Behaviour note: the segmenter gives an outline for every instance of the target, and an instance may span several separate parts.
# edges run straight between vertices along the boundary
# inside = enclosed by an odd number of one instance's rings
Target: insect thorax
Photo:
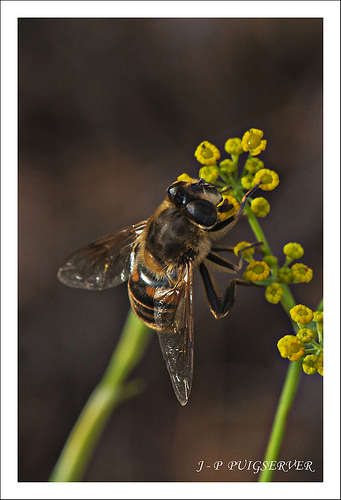
[[[145,250],[151,254],[161,265],[176,265],[181,263],[188,258],[195,262],[200,254],[201,261],[210,250],[210,239],[206,230],[202,229],[182,215],[180,211],[170,206],[166,206],[156,217],[152,219],[146,229]]]

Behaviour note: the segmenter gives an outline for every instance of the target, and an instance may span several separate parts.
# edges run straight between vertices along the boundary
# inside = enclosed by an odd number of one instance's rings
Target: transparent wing
[[[112,234],[106,236],[77,251],[68,258],[58,271],[58,277],[61,282],[70,287],[97,290],[114,287],[127,280],[130,272],[131,253],[133,248],[145,226],[147,221],[143,221],[138,224],[134,225]]]
[[[177,285],[173,288],[161,288],[157,290],[154,297],[155,303],[155,310],[154,314],[155,324],[158,329],[159,340],[161,348],[176,396],[181,404],[185,405],[188,401],[192,386],[193,370],[193,350],[194,346],[193,331],[192,297],[193,295],[193,273],[192,264],[189,263],[184,266],[179,278]]]

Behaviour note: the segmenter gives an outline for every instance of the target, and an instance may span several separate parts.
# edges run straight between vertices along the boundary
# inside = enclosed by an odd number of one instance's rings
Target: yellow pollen
[[[272,178],[271,175],[267,174],[264,174],[261,178],[262,183],[267,184],[267,183],[271,183],[272,182]]]
[[[214,156],[212,151],[208,148],[203,148],[201,153],[202,155],[205,159],[212,158]]]
[[[252,133],[254,134],[251,134],[247,142],[248,146],[249,144],[250,149],[254,149],[260,146],[261,142],[261,137],[260,139],[259,135]]]
[[[264,272],[264,267],[262,265],[258,264],[256,264],[252,269],[252,271],[258,274],[260,274]]]

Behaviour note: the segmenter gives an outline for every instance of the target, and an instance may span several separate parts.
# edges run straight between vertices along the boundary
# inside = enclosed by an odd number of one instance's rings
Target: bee
[[[201,179],[189,182],[175,181],[167,190],[166,198],[149,219],[104,237],[77,251],[68,258],[58,271],[58,277],[61,282],[70,287],[93,290],[101,290],[113,287],[127,281],[131,307],[138,318],[157,332],[161,348],[176,396],[182,406],[187,403],[192,388],[193,368],[193,268],[198,267],[202,277],[210,310],[217,319],[226,316],[235,301],[236,285],[250,286],[254,283],[236,279],[231,280],[222,299],[217,293],[207,267],[211,264],[216,268],[234,273],[241,269],[242,257],[240,252],[238,265],[233,264],[218,254],[223,251],[233,251],[233,247],[220,247],[213,244],[215,238],[232,228],[241,216],[247,197],[252,194],[259,184],[246,193],[237,213],[223,220],[219,219],[219,212],[227,212],[232,208],[213,185]],[[259,242],[249,245],[255,247]]]

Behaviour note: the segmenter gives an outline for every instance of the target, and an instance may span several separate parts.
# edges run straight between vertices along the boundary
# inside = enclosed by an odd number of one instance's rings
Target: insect
[[[233,227],[240,217],[247,199],[257,188],[259,184],[245,194],[238,212],[225,220],[220,220],[218,213],[232,209],[214,186],[202,179],[189,182],[176,181],[167,190],[166,198],[149,219],[102,238],[79,250],[69,257],[58,271],[59,280],[70,287],[93,290],[99,290],[114,287],[128,280],[128,294],[133,311],[145,324],[157,331],[161,348],[176,396],[183,406],[187,403],[192,388],[193,366],[193,316],[192,311],[193,267],[199,267],[211,312],[217,319],[226,316],[235,301],[236,285],[252,286],[253,283],[237,279],[231,280],[223,297],[219,297],[214,286],[207,266],[211,264],[216,268],[234,273],[241,269],[242,259],[240,251],[238,264],[232,264],[218,254],[223,251],[233,251],[233,247],[220,247],[213,244],[214,239]],[[254,248],[262,242],[249,245]]]

